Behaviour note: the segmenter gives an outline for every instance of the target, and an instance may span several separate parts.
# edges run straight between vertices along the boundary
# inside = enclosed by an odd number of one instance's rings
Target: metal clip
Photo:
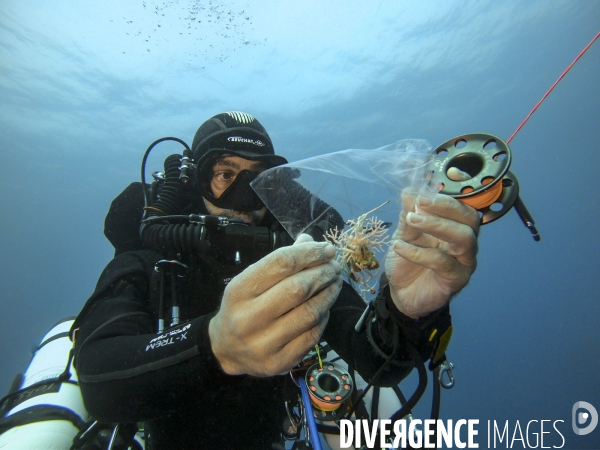
[[[117,424],[114,429],[111,436],[110,440],[108,444],[107,450],[112,450],[114,447],[119,430],[119,425]]]
[[[177,268],[179,269],[183,269],[183,272],[188,273],[188,266],[185,264],[179,261],[175,260],[159,260],[155,265],[154,269],[157,273],[161,271],[161,266],[165,266],[172,265]]]
[[[454,385],[454,379],[452,371],[454,367],[452,363],[446,360],[440,365],[439,370],[438,381],[441,387],[445,389],[451,389]],[[444,376],[445,372],[448,376],[448,381],[444,381]]]
[[[178,298],[176,286],[177,282],[177,278],[184,278],[189,272],[188,266],[181,262],[176,260],[159,260],[153,269],[160,274],[160,297],[158,311],[158,334],[161,334],[164,330],[164,325],[165,323],[163,315],[164,301],[164,297],[166,286],[166,276],[168,269],[170,269],[171,283],[171,319],[170,326],[178,325],[180,321],[180,312],[178,302]]]
[[[290,402],[286,400],[284,403],[285,405],[286,412],[291,424],[297,427],[301,425],[301,419],[294,414],[291,407]]]
[[[88,433],[96,427],[99,423],[97,420],[94,420],[89,427],[82,432],[76,439],[80,441],[84,439]]]
[[[370,311],[373,307],[373,302],[369,302],[366,307],[361,316],[357,322],[355,326],[355,330],[357,333],[361,333],[366,327],[366,320],[368,316]]]

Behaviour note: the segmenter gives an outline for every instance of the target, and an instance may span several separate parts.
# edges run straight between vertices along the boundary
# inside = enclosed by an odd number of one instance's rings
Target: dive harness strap
[[[374,310],[371,314],[377,317],[377,321],[366,320],[368,337],[376,352],[385,357],[392,353],[394,346],[394,328],[398,327],[400,344],[394,359],[401,361],[415,361],[415,352],[409,348],[414,348],[423,362],[429,360],[429,370],[434,371],[445,359],[445,352],[448,346],[452,332],[451,317],[448,304],[424,317],[417,319],[410,318],[398,310],[391,297],[389,283],[381,288],[377,297],[371,305]],[[372,326],[378,326],[378,332],[373,332]]]
[[[0,434],[16,427],[38,422],[58,420],[70,421],[79,431],[86,423],[71,409],[55,405],[45,404],[39,404],[21,410],[0,419]],[[73,351],[71,349],[65,371],[57,377],[39,382],[22,389],[11,392],[0,401],[3,405],[2,410],[2,415],[22,402],[43,394],[58,392],[62,383],[71,383],[77,385],[75,381],[71,380],[71,374],[69,370],[73,356]]]
[[[37,396],[52,392],[58,392],[62,383],[71,383],[77,385],[76,381],[71,380],[71,374],[69,369],[74,355],[73,349],[71,348],[65,370],[59,376],[37,382],[30,385],[24,388],[18,389],[24,379],[22,375],[17,377],[14,382],[9,393],[0,400],[0,434],[13,426],[4,427],[4,422],[18,413],[4,418],[5,414],[18,405],[23,402]],[[46,340],[38,349],[46,343]],[[33,408],[28,408],[23,410],[24,411]],[[20,426],[25,423],[19,423]],[[42,419],[45,420],[53,420],[51,419]]]
[[[71,422],[77,429],[81,429],[85,423],[76,413],[67,408],[61,407],[54,405],[37,405],[22,410],[0,420],[0,434],[14,427],[42,421],[61,420],[65,420]]]

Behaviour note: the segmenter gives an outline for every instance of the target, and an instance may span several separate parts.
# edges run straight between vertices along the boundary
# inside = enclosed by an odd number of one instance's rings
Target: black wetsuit
[[[225,281],[244,267],[226,268],[220,276],[214,276],[215,268],[202,260],[188,261],[191,274],[177,286],[181,299],[181,323],[157,336],[156,307],[150,298],[156,298],[157,276],[152,276],[155,263],[162,257],[152,249],[121,252],[110,262],[100,277],[97,287],[76,321],[75,363],[85,404],[92,417],[104,422],[117,423],[145,422],[152,449],[270,449],[272,443],[280,440],[281,425],[285,416],[284,401],[291,382],[289,375],[266,378],[225,375],[212,352],[208,332],[208,323],[218,310]],[[364,303],[351,286],[345,283],[337,301],[331,310],[330,319],[323,337],[342,358],[351,364],[366,379],[371,378],[385,360],[376,354],[365,333],[355,333],[354,328],[364,309]],[[427,341],[432,321],[405,321],[406,326],[400,338],[412,340],[426,360],[429,356],[433,346]],[[398,352],[400,364],[392,364],[377,381],[378,386],[396,384],[410,372],[412,365],[401,361],[408,359],[405,352]],[[450,319],[446,309],[440,316],[445,324]]]

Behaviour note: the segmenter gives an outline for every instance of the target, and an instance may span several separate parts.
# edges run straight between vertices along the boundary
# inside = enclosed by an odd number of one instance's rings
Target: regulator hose
[[[291,245],[294,240],[284,231],[274,231],[262,226],[251,226],[235,219],[207,215],[203,216],[192,214],[188,216],[157,216],[144,219],[142,223],[144,244],[149,248],[165,252],[188,254],[192,253],[204,255],[210,250],[213,254],[237,264],[243,261],[255,261],[265,256],[272,251],[278,248]]]
[[[210,245],[206,240],[206,232],[205,228],[194,223],[182,223],[174,224],[167,222],[150,224],[143,221],[139,231],[143,244],[147,247],[166,252],[175,252],[204,251]],[[164,164],[164,181],[159,189],[156,201],[152,204],[147,204],[144,208],[146,218],[152,218],[175,215],[181,212],[188,202],[187,190],[188,184],[181,181],[182,155],[174,154],[166,158]]]
[[[171,224],[156,224],[148,225],[143,223],[141,228],[142,232],[142,240],[145,246],[163,252],[186,253],[190,252],[203,253],[211,246],[206,237],[206,227],[201,225],[187,223]]]
[[[182,140],[178,138],[174,137],[163,137],[155,141],[149,146],[144,154],[142,161],[141,168],[141,183],[143,191],[144,196],[145,206],[150,206],[150,200],[148,192],[146,188],[145,174],[146,164],[148,158],[150,153],[155,146],[160,143],[166,141],[174,141],[179,143],[183,145],[185,149],[183,152],[184,158],[182,158],[182,163],[185,157],[186,166],[191,154],[191,150],[187,144]],[[186,170],[187,173],[187,167]]]
[[[186,204],[186,185],[180,181],[180,171],[182,156],[177,154],[173,154],[166,158],[164,163],[165,175],[164,183],[160,188],[156,202],[151,205],[146,205],[145,210],[148,217],[179,214]]]

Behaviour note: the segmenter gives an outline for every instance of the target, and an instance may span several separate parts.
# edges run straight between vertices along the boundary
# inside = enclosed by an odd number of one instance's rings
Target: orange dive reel
[[[482,224],[489,223],[500,218],[514,206],[525,226],[530,230],[535,241],[540,241],[541,238],[535,226],[535,222],[519,196],[519,185],[516,176],[508,170],[512,159],[511,149],[506,142],[494,135],[482,133],[474,133],[457,136],[443,143],[434,150],[434,161],[429,175],[432,185],[439,187],[441,193],[449,195],[468,205],[472,206],[480,212]],[[460,171],[464,175],[459,179],[448,174],[453,169]]]

